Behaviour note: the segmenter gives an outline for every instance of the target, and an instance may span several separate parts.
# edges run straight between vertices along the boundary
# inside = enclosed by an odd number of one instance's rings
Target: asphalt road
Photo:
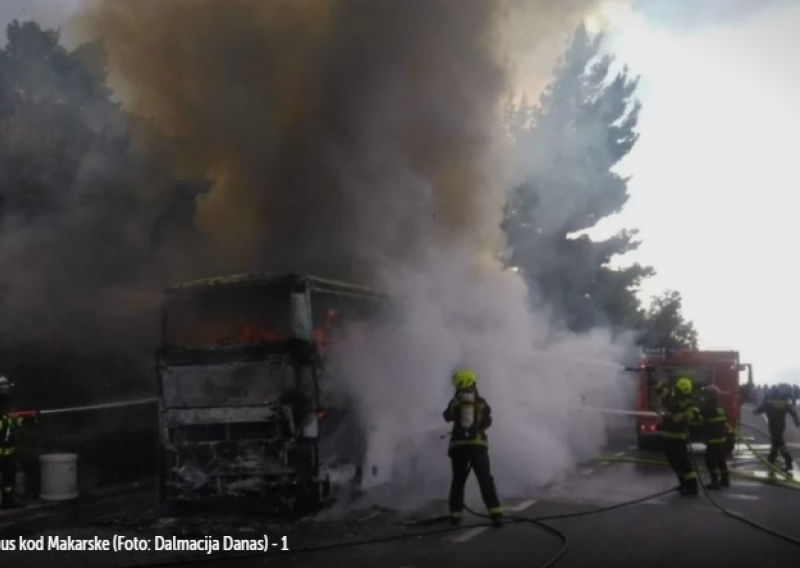
[[[295,525],[262,524],[254,520],[241,520],[240,527],[252,539],[265,532],[278,544],[268,554],[236,559],[219,552],[191,557],[201,566],[339,568],[410,568],[543,566],[563,547],[559,539],[534,525],[515,523],[500,529],[472,525],[446,533],[447,525],[408,526],[409,515],[377,509],[357,512],[332,524],[308,521]],[[674,492],[660,498],[616,510],[548,522],[568,537],[569,549],[557,565],[561,567],[639,566],[672,568],[720,566],[737,567],[797,565],[800,561],[800,548],[725,515],[704,495],[694,499],[682,497]],[[602,460],[583,465],[559,485],[538,494],[507,497],[504,504],[509,514],[532,518],[573,513],[622,503],[670,489],[676,484],[673,474],[663,466],[632,463],[623,460],[661,460],[659,454],[641,454],[632,446],[632,435],[618,435]],[[739,447],[730,466],[740,473],[730,489],[711,493],[718,506],[800,540],[800,483],[794,489],[770,483],[767,469],[747,447]],[[174,553],[2,552],[3,562],[16,567],[117,567],[176,560]],[[98,534],[123,534],[149,539],[154,525],[141,519],[149,504],[141,501],[115,506],[118,510],[101,524],[82,522],[60,527],[56,534],[86,537]],[[440,531],[422,536],[367,545],[302,552],[298,549],[372,538],[387,538],[419,531]],[[214,529],[214,521],[199,521],[178,531],[196,537]],[[743,414],[744,425],[765,430],[767,425],[746,407]],[[413,518],[442,514],[446,509],[443,502],[429,504]],[[768,449],[767,440],[754,430],[748,444],[761,453]],[[789,425],[786,438],[800,458],[800,432]],[[475,493],[468,501],[474,510],[483,511]],[[283,543],[277,540],[285,534],[289,551],[282,551]],[[41,530],[50,522],[46,517],[40,520]],[[169,521],[160,521],[166,531]]]

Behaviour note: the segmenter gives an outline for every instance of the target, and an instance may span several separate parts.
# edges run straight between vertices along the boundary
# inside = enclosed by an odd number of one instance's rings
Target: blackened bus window
[[[274,341],[283,341],[292,337],[290,291],[286,284],[270,284],[261,285],[229,286],[172,292],[166,302],[164,344],[169,346],[198,347],[226,344],[253,344]]]

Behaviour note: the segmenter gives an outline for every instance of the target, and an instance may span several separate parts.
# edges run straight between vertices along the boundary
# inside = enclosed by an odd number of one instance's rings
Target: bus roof
[[[368,287],[309,275],[261,273],[243,273],[188,281],[168,287],[165,291],[169,293],[175,293],[215,289],[224,287],[255,286],[273,284],[282,284],[291,285],[301,280],[306,281],[312,290],[327,293],[355,293],[363,295],[384,297],[384,295]]]

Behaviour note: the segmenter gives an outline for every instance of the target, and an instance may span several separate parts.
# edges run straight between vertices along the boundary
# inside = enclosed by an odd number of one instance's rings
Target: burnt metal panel
[[[270,420],[275,416],[276,410],[274,406],[254,406],[252,407],[236,407],[202,408],[169,409],[165,411],[165,419],[169,428],[183,425],[198,424],[218,424],[249,423]]]
[[[287,389],[293,388],[293,374],[290,367],[276,365],[271,362],[232,362],[209,365],[168,366],[161,369],[162,396],[164,408],[188,408],[228,406],[232,407],[262,405],[276,402]]]

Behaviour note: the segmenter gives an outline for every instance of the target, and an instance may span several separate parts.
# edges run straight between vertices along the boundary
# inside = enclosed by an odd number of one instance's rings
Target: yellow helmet
[[[476,377],[475,373],[469,370],[458,370],[452,376],[452,384],[457,390],[469,388],[475,386],[476,382]]]
[[[675,387],[678,392],[682,394],[691,394],[692,390],[692,383],[690,379],[686,377],[681,377],[676,380]]]

